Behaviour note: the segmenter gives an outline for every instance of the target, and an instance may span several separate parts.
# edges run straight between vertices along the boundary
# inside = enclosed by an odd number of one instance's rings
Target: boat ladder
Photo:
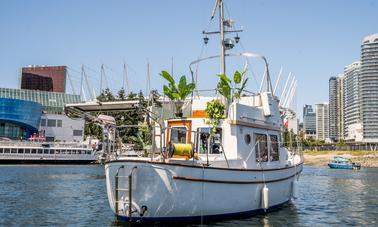
[[[136,210],[132,210],[132,176],[134,171],[137,167],[136,166],[132,168],[130,174],[125,176],[121,175],[120,174],[120,170],[125,168],[124,167],[123,165],[119,167],[115,176],[115,213],[118,217],[119,213],[120,215],[119,204],[123,204],[123,205],[127,204],[128,210],[127,209],[129,220],[131,220],[133,211],[134,212],[138,212]],[[126,182],[122,185],[120,185],[120,180],[120,179],[124,179],[121,182]],[[120,200],[119,195],[121,194],[123,195]],[[127,211],[123,210],[124,214],[125,213]],[[128,187],[127,188],[124,186],[128,185]]]

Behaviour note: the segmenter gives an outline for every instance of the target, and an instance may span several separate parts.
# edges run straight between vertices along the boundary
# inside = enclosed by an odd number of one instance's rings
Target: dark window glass
[[[257,133],[255,134],[256,142],[255,148],[256,154],[256,161],[259,162],[267,162],[268,160],[268,154],[267,139],[267,135],[263,134],[257,134]]]
[[[36,149],[32,149],[31,152],[32,154],[36,154]]]
[[[186,139],[187,134],[186,127],[173,127],[175,128],[171,128],[170,133],[171,131],[170,139],[171,143],[186,143],[187,141],[187,137]]]
[[[83,132],[82,130],[73,130],[73,136],[82,136]]]
[[[9,148],[5,148],[4,151],[4,153],[10,153],[10,149]]]
[[[207,153],[208,147],[209,138],[210,134],[210,128],[199,128],[198,131],[198,148],[197,148],[199,153]],[[212,142],[211,140],[210,143],[212,146],[210,150],[210,153],[217,154],[222,152],[220,148],[220,147],[222,140],[222,129],[217,127],[216,132],[212,138]]]
[[[278,137],[275,135],[270,135],[270,140],[271,144],[270,149],[270,161],[278,161],[279,159],[279,150]]]
[[[47,149],[42,150],[45,151],[42,153],[47,154],[49,153],[49,150]]]
[[[54,149],[50,149],[50,153],[49,151],[50,154],[54,154]]]
[[[25,149],[25,153],[30,153],[30,149]]]
[[[56,120],[52,119],[48,119],[47,122],[47,126],[50,127],[56,127]]]
[[[23,149],[21,149],[19,148],[17,153],[22,154],[23,153]]]
[[[62,120],[57,120],[57,127],[62,127]]]
[[[16,148],[12,148],[11,151],[11,153],[17,153],[17,149]]]
[[[42,149],[38,149],[38,154],[42,154],[43,150]]]
[[[42,127],[46,126],[46,119],[41,119],[41,126],[44,126]]]

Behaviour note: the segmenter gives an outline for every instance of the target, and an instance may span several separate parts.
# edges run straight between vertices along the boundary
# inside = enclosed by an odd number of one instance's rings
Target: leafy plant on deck
[[[225,105],[221,102],[217,100],[213,100],[213,101],[207,103],[207,105],[205,111],[210,119],[210,121],[209,123],[212,127],[212,134],[215,133],[216,133],[217,129],[216,128],[219,123],[220,119],[224,119],[226,117],[224,116],[225,110]]]
[[[220,94],[226,98],[229,103],[240,99],[242,92],[245,90],[248,79],[245,75],[246,75],[246,70],[242,70],[244,71],[241,73],[239,71],[235,71],[232,82],[230,78],[223,74],[218,75],[219,79],[218,85],[217,86],[217,90]]]
[[[182,116],[182,107],[187,96],[193,92],[195,88],[195,84],[191,83],[187,84],[186,77],[185,75],[181,76],[178,85],[173,78],[168,72],[164,71],[163,71],[159,74],[168,81],[168,85],[164,85],[163,90],[164,88],[164,93],[170,100],[174,102],[176,107],[176,111],[178,115]]]

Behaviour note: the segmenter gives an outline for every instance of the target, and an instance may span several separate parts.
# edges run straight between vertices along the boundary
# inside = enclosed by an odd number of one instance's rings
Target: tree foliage
[[[119,135],[123,143],[129,143],[136,144],[137,148],[143,148],[147,146],[151,143],[151,129],[147,125],[143,125],[146,127],[126,127],[118,129]],[[139,125],[144,124],[144,116],[137,110],[130,110],[132,111],[114,112],[105,112],[97,113],[97,115],[102,114],[112,116],[115,118],[117,126],[124,125]],[[127,96],[123,89],[119,90],[115,97],[109,89],[105,89],[97,98],[98,101],[105,102],[114,101],[135,100],[139,100],[141,104],[145,107],[147,106],[147,101],[144,96],[142,92],[136,93],[130,92]],[[101,127],[90,122],[86,122],[85,127],[85,136],[91,136],[102,140],[102,131]],[[157,102],[159,96],[156,90],[151,92],[152,102],[156,102],[156,105],[160,105]]]

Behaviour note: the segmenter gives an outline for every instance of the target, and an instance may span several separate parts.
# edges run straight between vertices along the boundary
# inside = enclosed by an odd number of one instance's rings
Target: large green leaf
[[[185,92],[186,84],[186,78],[183,74],[183,76],[181,76],[178,86],[178,90],[180,94]]]
[[[222,74],[218,74],[218,77],[220,77],[220,79],[228,83],[231,83],[231,81],[226,75]]]
[[[172,76],[166,71],[163,71],[159,74],[164,78],[171,84],[175,84],[175,82]]]
[[[167,86],[165,84],[163,87],[164,94],[169,98],[172,100],[174,99],[172,90]]]
[[[239,84],[241,82],[242,76],[239,71],[235,71],[234,76],[234,82],[235,84]]]

